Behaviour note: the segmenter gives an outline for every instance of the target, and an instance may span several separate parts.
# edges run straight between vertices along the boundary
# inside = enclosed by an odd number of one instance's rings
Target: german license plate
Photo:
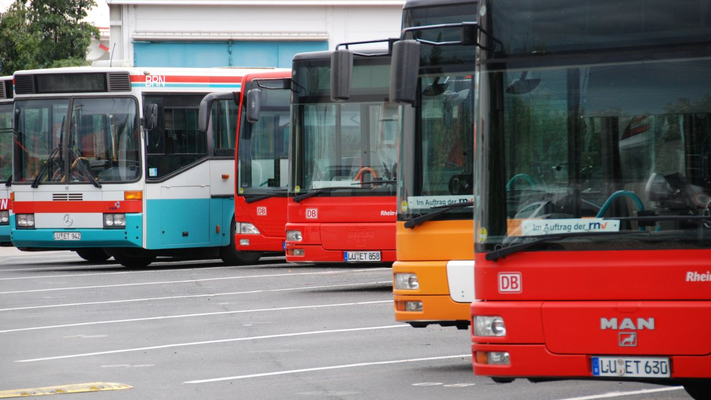
[[[377,251],[345,251],[344,254],[344,262],[381,262],[381,252]]]
[[[633,377],[670,378],[670,362],[669,358],[663,357],[601,357],[592,357],[592,368],[593,376],[606,377]]]
[[[54,232],[54,240],[57,241],[77,241],[81,240],[81,232]]]

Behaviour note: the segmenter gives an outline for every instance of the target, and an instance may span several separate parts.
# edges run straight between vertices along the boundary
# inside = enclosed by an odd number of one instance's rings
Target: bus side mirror
[[[205,96],[201,101],[199,106],[198,121],[198,130],[202,132],[207,132],[212,111],[214,101],[219,100],[234,100],[235,104],[239,105],[239,97],[241,92],[227,93],[211,93]]]
[[[254,89],[248,90],[246,100],[247,101],[246,108],[246,118],[249,123],[254,123],[258,122],[261,110],[261,101],[262,93],[261,89]]]
[[[333,52],[331,56],[330,87],[330,96],[332,101],[347,101],[350,97],[350,90],[353,66],[353,53],[347,49],[338,49]]]
[[[414,104],[417,96],[417,88],[420,60],[420,43],[415,40],[401,40],[394,43],[393,47],[391,64],[389,98],[390,102],[398,104]]]
[[[157,126],[158,116],[158,104],[147,104],[145,109],[144,124],[144,129],[148,131],[153,130]]]

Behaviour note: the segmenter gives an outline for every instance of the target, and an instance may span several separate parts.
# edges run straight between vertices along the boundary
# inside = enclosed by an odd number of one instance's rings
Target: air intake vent
[[[34,76],[32,75],[16,75],[14,79],[15,79],[15,92],[18,94],[33,94],[36,92]]]
[[[108,91],[111,92],[123,91],[130,92],[131,88],[130,75],[126,72],[120,73],[108,73]]]
[[[54,193],[53,196],[53,201],[82,201],[83,199],[83,194],[81,193]]]

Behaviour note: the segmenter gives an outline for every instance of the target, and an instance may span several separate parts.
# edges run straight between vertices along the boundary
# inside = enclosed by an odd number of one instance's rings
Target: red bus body
[[[238,251],[251,252],[284,252],[285,226],[287,219],[287,201],[286,196],[280,197],[273,197],[249,203],[238,187],[235,191],[235,221],[242,223],[250,223],[258,229],[259,234],[245,234],[238,231],[235,234],[235,244]],[[274,71],[254,73],[246,75],[243,81],[243,87],[247,90],[241,90],[240,95],[238,133],[235,156],[235,177],[239,176],[238,166],[240,162],[239,158],[241,141],[239,132],[241,132],[246,123],[244,113],[247,93],[255,79],[263,80],[286,79],[291,79],[291,69],[279,69]]]

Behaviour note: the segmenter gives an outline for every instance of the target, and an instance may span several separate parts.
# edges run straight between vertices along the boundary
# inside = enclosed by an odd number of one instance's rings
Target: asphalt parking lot
[[[14,249],[0,247],[0,398],[30,388],[38,394],[56,389],[75,391],[74,398],[99,399],[318,399],[526,399],[575,400],[612,399],[691,399],[681,388],[627,382],[565,381],[532,384],[524,379],[502,385],[472,374],[468,332],[450,328],[430,327],[419,330],[393,321],[390,269],[382,266],[306,265],[286,264],[282,258],[265,258],[255,265],[228,267],[217,261],[171,261],[161,260],[144,269],[127,269],[113,262],[90,265],[71,252],[22,253]]]

